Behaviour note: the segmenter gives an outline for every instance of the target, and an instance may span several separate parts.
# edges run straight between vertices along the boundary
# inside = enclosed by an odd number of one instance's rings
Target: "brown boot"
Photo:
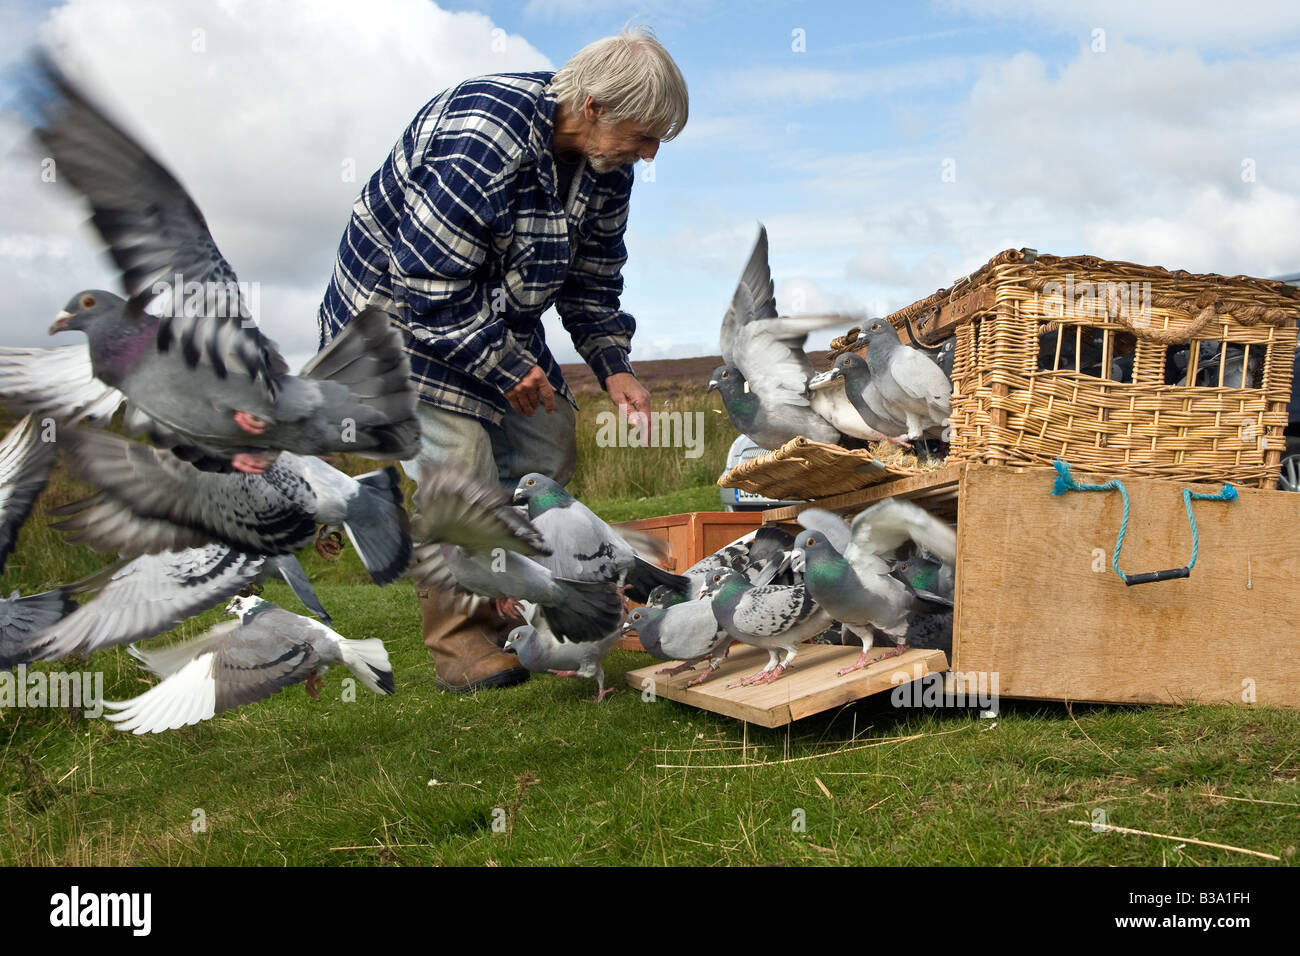
[[[454,611],[443,595],[435,591],[418,591],[423,625],[423,641],[430,651],[436,667],[436,687],[454,693],[467,693],[485,689],[515,685],[528,679],[530,673],[520,665],[516,655],[501,652],[497,639],[499,617],[486,602],[468,616]]]

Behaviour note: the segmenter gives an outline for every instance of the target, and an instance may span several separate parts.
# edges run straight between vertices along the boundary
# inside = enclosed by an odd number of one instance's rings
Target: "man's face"
[[[598,173],[604,173],[617,167],[633,163],[639,158],[648,162],[654,159],[661,141],[645,124],[632,120],[626,120],[610,126],[599,122],[592,127],[589,138],[583,151],[592,167]]]

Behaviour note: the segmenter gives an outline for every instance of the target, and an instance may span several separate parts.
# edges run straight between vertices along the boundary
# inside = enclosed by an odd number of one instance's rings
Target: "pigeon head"
[[[265,609],[272,607],[270,603],[255,595],[237,595],[229,601],[226,607],[226,613],[233,615],[242,619],[255,614]]]
[[[667,607],[685,601],[685,596],[667,585],[658,585],[650,591],[647,597],[646,605],[656,607]]]
[[[110,291],[93,289],[81,291],[72,297],[57,316],[48,331],[51,335],[61,331],[70,330],[87,332],[100,319],[111,319],[120,316],[126,301]]]
[[[832,371],[847,378],[853,378],[869,370],[866,362],[863,357],[855,352],[848,352],[839,356],[836,360]]]
[[[880,363],[887,360],[894,349],[898,348],[901,343],[897,332],[891,324],[882,319],[874,319],[863,328],[862,334],[866,341],[867,349],[867,365],[874,370]]]
[[[574,500],[557,482],[539,473],[530,473],[520,479],[513,496],[514,504],[527,504],[529,517],[534,518],[554,507],[565,507]]]
[[[520,625],[511,630],[503,647],[503,651],[509,652],[518,648],[522,645],[536,639],[537,637],[537,631],[530,625]]]
[[[621,635],[637,630],[638,625],[643,626],[657,620],[662,613],[663,609],[658,607],[645,606],[634,609],[627,617],[620,630]]]
[[[745,577],[734,570],[723,569],[714,572],[707,577],[706,584],[706,595],[715,599],[720,599],[725,603],[739,599],[743,592],[751,586]]]
[[[718,391],[723,394],[724,399],[730,396],[737,396],[745,393],[746,379],[739,369],[732,366],[723,365],[714,370],[706,391]]]

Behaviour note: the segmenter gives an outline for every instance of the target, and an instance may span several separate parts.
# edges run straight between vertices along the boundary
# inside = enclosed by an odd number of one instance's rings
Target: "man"
[[[632,414],[649,412],[649,395],[635,378],[628,358],[635,320],[620,308],[628,202],[635,159],[653,160],[660,142],[676,136],[687,120],[689,97],[679,70],[648,28],[599,40],[580,51],[556,73],[499,74],[471,80],[440,94],[423,108],[361,193],[340,246],[334,275],[319,312],[322,346],[368,304],[388,310],[403,330],[419,395],[422,438],[420,457],[405,467],[417,480],[420,461],[448,462],[512,489],[522,475],[537,471],[564,485],[575,467],[574,398],[544,340],[541,314],[554,304],[577,349],[615,403]],[[498,649],[511,622],[488,605],[470,616],[455,613],[446,595],[420,592],[424,642],[434,656],[438,687],[458,693],[518,683],[529,676],[514,656]]]

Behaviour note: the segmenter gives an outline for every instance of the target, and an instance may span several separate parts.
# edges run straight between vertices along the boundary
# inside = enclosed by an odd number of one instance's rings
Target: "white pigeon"
[[[622,632],[620,623],[598,641],[562,641],[556,638],[540,608],[527,602],[520,602],[525,618],[529,624],[513,628],[502,650],[515,653],[523,666],[532,673],[549,673],[559,676],[591,679],[597,679],[598,691],[594,701],[598,703],[615,690],[604,686],[603,661],[616,644]]]
[[[165,679],[135,699],[119,702],[104,701],[105,718],[136,734],[157,733],[194,724],[236,707],[264,699],[291,685],[305,681],[309,695],[318,696],[321,677],[329,664],[342,663],[371,691],[385,696],[395,692],[393,671],[381,639],[350,640],[318,621],[293,614],[259,598],[236,597],[226,608],[240,620],[221,624],[194,641],[147,652],[132,648],[131,652],[145,668]]]

